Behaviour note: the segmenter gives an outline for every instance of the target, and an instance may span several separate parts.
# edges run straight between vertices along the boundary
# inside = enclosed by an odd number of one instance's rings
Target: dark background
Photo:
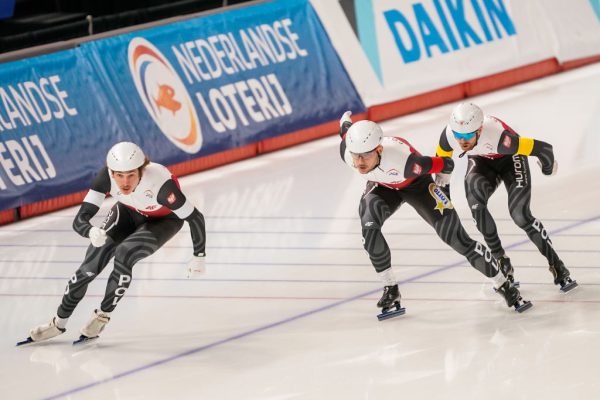
[[[0,21],[0,53],[4,53],[25,48],[77,38],[168,18],[211,10],[247,2],[251,0],[83,0],[16,0],[13,16]]]

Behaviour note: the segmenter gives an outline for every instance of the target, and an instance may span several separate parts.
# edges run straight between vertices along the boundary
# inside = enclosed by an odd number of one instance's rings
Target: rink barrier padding
[[[470,97],[508,87],[517,84],[540,78],[554,74],[561,71],[557,58],[553,58],[494,74],[479,79],[475,79],[465,83],[465,87],[466,97]]]
[[[47,213],[68,207],[81,204],[87,192],[88,191],[82,191],[76,193],[49,199],[25,205],[21,206],[18,213],[19,219],[23,219]]]
[[[15,221],[15,215],[14,215],[17,210],[13,209],[9,209],[9,210],[0,211],[0,225],[2,225],[10,223]]]
[[[460,100],[469,96],[469,90],[471,96],[505,88],[514,85],[560,72],[600,62],[600,56],[593,56],[560,64],[555,60],[548,60],[502,73],[493,75],[499,82],[490,82],[491,76],[463,83],[409,98],[381,105],[370,107],[367,113],[353,115],[353,120],[359,120],[367,118],[376,121],[382,121]],[[169,166],[170,170],[177,176],[184,176],[253,157],[261,154],[278,150],[321,138],[338,133],[340,123],[336,120],[321,125],[293,132],[237,148]],[[84,198],[86,191],[76,193],[58,197],[22,206],[15,209],[0,211],[0,226],[22,219],[44,214],[79,204]],[[474,81],[484,81],[475,84]],[[466,88],[471,85],[470,89]]]
[[[258,154],[257,149],[258,148],[257,144],[250,144],[242,147],[233,149],[188,161],[175,164],[168,166],[169,170],[175,175],[179,177],[202,171],[250,158],[255,156]]]
[[[444,88],[388,103],[369,107],[368,112],[368,119],[375,121],[381,121],[405,115],[444,104],[459,100],[465,97],[465,88],[464,84],[458,84]]]
[[[339,120],[335,120],[330,122],[313,127],[272,138],[264,140],[258,143],[258,154],[262,154],[282,149],[328,136],[330,136],[333,132],[338,133],[339,129]],[[360,113],[352,115],[352,119],[355,121],[362,120],[367,118],[368,113]]]
[[[369,107],[368,118],[374,121],[382,121],[441,105],[457,101],[466,98],[490,92],[554,74],[562,70],[557,60],[553,58],[521,67],[447,87],[404,99],[384,104]]]
[[[474,81],[487,76],[491,79],[476,82],[472,86],[473,93],[484,93],[496,87],[504,87],[503,78],[513,79],[514,74],[504,72],[541,62],[540,68],[554,67],[545,60],[557,59],[559,64],[600,54],[600,23],[593,7],[597,0],[548,1],[544,0],[521,1],[507,0],[454,2],[433,0],[417,0],[409,2],[402,0],[351,2],[333,2],[329,0],[311,0],[329,34],[367,107],[390,103],[457,84]],[[519,71],[531,76],[517,79],[524,82],[540,72],[528,67]]]
[[[503,8],[493,10],[496,16],[503,14],[503,35],[491,40],[499,57],[494,57],[494,67],[474,71],[453,81],[448,77],[427,87],[428,78],[417,69],[418,78],[425,82],[418,90],[407,90],[403,93],[388,92],[379,102],[371,95],[371,104],[365,104],[356,88],[362,81],[352,81],[348,75],[357,76],[364,64],[354,63],[347,68],[339,63],[348,48],[335,48],[330,32],[320,30],[325,20],[318,21],[308,0],[285,0],[231,11],[225,28],[219,23],[223,16],[198,16],[185,22],[177,21],[160,27],[140,28],[113,36],[87,39],[74,49],[46,56],[45,61],[26,59],[24,70],[36,72],[30,77],[17,76],[18,67],[3,77],[3,85],[16,85],[23,81],[38,81],[40,76],[61,77],[53,102],[64,92],[69,106],[79,96],[82,104],[77,103],[81,123],[70,126],[66,122],[74,114],[67,115],[58,127],[51,124],[4,132],[4,136],[24,152],[41,141],[57,136],[60,142],[70,144],[68,159],[88,154],[79,164],[84,165],[86,174],[79,174],[76,183],[64,187],[59,179],[37,191],[37,197],[29,196],[33,191],[25,188],[4,205],[9,209],[0,211],[0,225],[78,204],[83,198],[86,186],[104,157],[104,148],[116,139],[136,141],[158,158],[153,160],[168,166],[178,176],[194,173],[338,133],[338,116],[347,109],[352,109],[354,121],[366,118],[382,121],[540,78],[600,61],[597,48],[597,20],[589,18],[589,2],[577,0],[570,3],[570,10],[583,19],[575,28],[556,7],[547,8],[551,31],[555,32],[553,46],[542,45],[538,53],[537,30],[534,20],[527,19],[514,30],[506,23],[515,16]],[[284,26],[291,30],[286,42],[290,51],[297,47],[296,57],[287,60],[283,69],[276,63],[245,76],[233,76],[228,80],[204,79],[185,85],[192,98],[207,96],[208,90],[220,90],[232,85],[255,82],[272,83],[275,92],[282,86],[291,104],[288,108],[283,100],[278,106],[279,122],[258,128],[256,124],[243,124],[224,132],[203,126],[204,151],[184,154],[173,148],[145,113],[126,71],[141,72],[152,54],[151,65],[176,63],[169,49],[176,48],[184,55],[184,45],[220,33],[232,35],[242,31],[249,32],[258,26],[246,22],[263,13],[267,12],[261,24],[285,36]],[[144,54],[145,59],[132,57],[129,65],[115,55],[136,41],[138,48],[130,54]],[[442,71],[453,63],[444,64],[443,57],[468,57],[467,50],[436,56]],[[102,98],[102,104],[91,103],[89,93],[96,93]],[[169,107],[169,91],[165,90],[160,107]],[[299,22],[308,19],[314,21],[309,32]],[[391,73],[401,79],[411,79],[411,75],[399,74],[394,66]],[[63,162],[59,159],[58,177],[64,179]],[[86,89],[82,96],[72,88],[73,83]],[[399,12],[409,10],[399,0],[395,3]],[[56,143],[42,143],[50,153]],[[335,31],[346,34],[339,24],[334,24]],[[304,52],[321,58],[309,61]],[[86,71],[81,75],[68,75],[72,71]],[[103,125],[101,131],[87,128]],[[230,135],[230,140],[223,140],[223,133]],[[282,18],[282,10],[290,13]],[[311,45],[314,36],[318,45]],[[103,150],[86,153],[88,149]],[[366,85],[377,90],[378,85]],[[310,82],[314,75],[320,78]],[[235,43],[236,37],[228,36]]]
[[[588,57],[580,59],[568,61],[561,64],[560,66],[562,71],[565,71],[581,67],[595,63],[600,62],[600,55],[589,57]]]
[[[324,135],[330,129],[319,127],[338,119],[340,112],[347,110],[365,114],[366,108],[308,0],[281,0],[228,9],[222,12],[88,41],[74,48],[0,64],[0,132],[2,136],[0,143],[0,210],[21,209],[23,218],[69,205],[72,201],[70,194],[85,190],[103,164],[108,150],[115,142],[127,140],[137,143],[153,161],[189,173],[250,157],[262,152]],[[260,142],[295,132],[300,132],[281,141]]]

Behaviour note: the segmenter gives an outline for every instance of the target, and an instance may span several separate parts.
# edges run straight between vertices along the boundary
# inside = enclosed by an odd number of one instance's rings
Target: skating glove
[[[340,127],[342,127],[345,122],[352,124],[352,121],[350,117],[352,115],[352,111],[346,111],[342,116],[340,119]]]
[[[188,263],[188,279],[196,275],[201,275],[206,272],[205,259],[205,255],[206,254],[202,253],[197,256],[195,254],[192,258]]]
[[[554,160],[552,166],[544,166],[539,159],[537,162],[541,169],[543,174],[549,176],[555,175],[557,171],[558,166],[556,160]]]
[[[442,173],[439,173],[435,174],[435,184],[440,187],[444,187],[448,185],[450,182],[451,178],[451,174]]]
[[[89,233],[89,237],[91,244],[95,247],[102,247],[106,242],[107,238],[106,231],[100,228],[94,226],[90,229]]]

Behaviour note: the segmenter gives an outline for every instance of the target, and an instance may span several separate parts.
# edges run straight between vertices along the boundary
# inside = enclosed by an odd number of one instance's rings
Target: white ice
[[[406,204],[384,226],[407,315],[379,323],[375,305],[382,287],[362,247],[357,209],[364,182],[340,161],[336,136],[180,179],[184,190],[206,217],[208,241],[208,274],[193,280],[186,279],[185,265],[192,253],[188,225],[164,248],[134,267],[134,281],[99,340],[76,348],[70,344],[102,299],[112,264],[95,280],[69,322],[66,334],[47,342],[16,348],[14,343],[27,337],[30,328],[53,317],[67,280],[78,267],[88,242],[70,229],[77,207],[0,228],[0,398],[5,399],[398,399],[598,399],[600,395],[600,261],[600,186],[598,179],[600,140],[600,63],[472,99],[488,112],[504,120],[521,134],[553,143],[559,168],[557,176],[543,177],[534,159],[530,160],[533,182],[532,213],[545,224],[555,248],[581,286],[565,295],[554,285],[546,261],[509,217],[505,189],[500,187],[489,203],[524,294],[535,306],[521,315],[508,308],[487,280],[437,237],[432,229]],[[449,104],[382,124],[387,135],[402,135],[422,152],[431,155],[453,104]],[[481,241],[465,202],[461,179],[465,167],[462,158],[452,179],[453,201],[469,234]],[[110,205],[108,200],[95,221],[99,221]]]

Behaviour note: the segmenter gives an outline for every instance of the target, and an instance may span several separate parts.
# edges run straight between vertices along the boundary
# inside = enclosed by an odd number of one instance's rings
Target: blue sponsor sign
[[[366,110],[332,46],[318,18],[307,0],[281,0],[83,44],[77,49],[0,65],[0,211],[86,189],[95,173],[103,165],[106,152],[116,142],[126,139],[138,143],[155,162],[171,164],[189,160],[335,120],[346,109],[361,113]]]
[[[0,20],[5,19],[7,19],[13,16],[15,5],[15,0],[1,0],[0,3]]]
[[[0,74],[0,209],[6,209],[82,190],[91,180],[95,171],[103,163],[104,153],[116,136],[124,137],[117,122],[112,116],[114,112],[105,98],[103,88],[97,84],[98,79],[87,60],[76,49],[1,65]]]
[[[404,62],[408,63],[420,61],[424,49],[427,58],[432,58],[435,50],[441,54],[468,48],[472,45],[480,45],[486,42],[502,39],[504,35],[511,36],[516,34],[515,26],[503,0],[474,0],[469,3],[460,1],[455,3],[446,0],[444,9],[441,0],[428,0],[412,4],[410,19],[400,9],[390,9],[382,12]],[[491,22],[491,26],[487,23],[486,17]],[[454,31],[459,34],[455,36]]]
[[[380,81],[385,84],[386,79],[381,60],[390,56],[379,54],[378,34],[390,34],[404,65],[418,62],[507,38],[518,34],[511,13],[504,0],[423,0],[410,2],[399,0],[380,2],[369,0],[354,0],[354,2],[341,2],[347,14],[351,14],[356,22],[355,30],[365,53]],[[379,20],[379,12],[385,22],[385,28],[375,22]],[[589,0],[596,3],[600,0]],[[397,74],[394,69],[391,74]]]
[[[89,43],[83,50],[92,53],[97,68],[106,72],[103,85],[110,88],[111,102],[127,104],[118,115],[121,124],[130,126],[130,135],[166,163],[178,162],[244,145],[334,120],[346,109],[358,112],[366,110],[332,46],[315,12],[307,0],[287,0],[258,5]]]
[[[600,0],[590,0],[590,3],[597,17],[599,22],[600,22]]]

